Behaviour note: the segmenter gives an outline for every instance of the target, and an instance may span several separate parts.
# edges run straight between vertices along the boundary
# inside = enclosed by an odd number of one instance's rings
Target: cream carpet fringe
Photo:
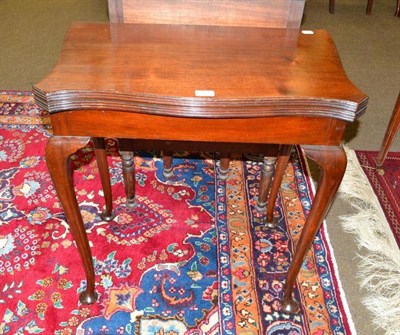
[[[366,289],[369,294],[362,300],[366,306],[374,315],[373,319],[375,324],[386,331],[386,335],[400,335],[400,251],[394,238],[378,200],[372,189],[365,174],[359,164],[355,152],[351,150],[346,150],[348,158],[348,164],[345,176],[339,190],[340,196],[355,209],[356,213],[350,216],[341,216],[341,220],[345,231],[354,233],[359,247],[366,256],[359,256],[360,263],[358,276],[362,287]]]

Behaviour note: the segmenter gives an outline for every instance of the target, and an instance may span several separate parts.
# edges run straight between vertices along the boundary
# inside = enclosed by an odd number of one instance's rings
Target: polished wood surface
[[[318,30],[309,35],[296,30],[276,29],[168,25],[104,24],[76,24],[69,30],[60,60],[52,73],[34,88],[38,102],[52,113],[64,110],[85,109],[104,109],[145,113],[154,115],[191,117],[210,118],[228,118],[276,116],[318,116],[353,121],[365,111],[365,98],[348,79],[344,72],[332,40],[327,32]],[[214,91],[215,97],[195,97],[198,90]],[[331,81],[326,85],[327,76]]]
[[[50,75],[34,87],[35,100],[49,112],[54,135],[48,143],[46,156],[53,181],[82,258],[88,282],[87,289],[81,296],[82,303],[93,303],[96,298],[91,254],[73,187],[68,157],[91,138],[115,138],[121,145],[121,151],[133,142],[137,149],[155,148],[170,152],[174,150],[234,152],[256,151],[276,156],[280,147],[277,169],[281,172],[287,162],[291,145],[300,144],[307,155],[321,166],[322,172],[314,203],[305,223],[300,240],[294,251],[293,259],[288,275],[282,309],[288,312],[295,312],[297,305],[292,296],[293,287],[303,259],[329,208],[345,171],[346,157],[341,144],[346,124],[360,117],[366,109],[367,97],[351,83],[344,72],[334,45],[328,33],[324,31],[305,31],[264,28],[200,26],[189,25],[101,24],[80,24],[73,25],[69,32],[58,64]],[[207,90],[208,97],[196,96],[196,90]],[[100,139],[94,143],[101,151],[104,146]],[[222,168],[226,169],[227,158],[223,155]],[[270,183],[267,169],[264,183]],[[126,160],[129,166],[130,156]]]
[[[217,1],[213,0],[204,0],[200,1],[194,0],[150,0],[145,2],[134,0],[108,0],[110,22],[115,23],[178,24],[216,26],[280,28],[299,28],[302,20],[305,0],[260,0],[254,1],[232,0]],[[163,151],[163,175],[169,179],[173,174],[172,151]],[[218,170],[218,178],[226,179],[228,175],[230,157],[229,153],[223,153]],[[134,186],[126,185],[132,178],[124,178],[127,195],[127,202],[134,203]],[[131,149],[137,147],[138,142],[129,144]],[[268,194],[268,189],[260,189],[261,193]],[[259,197],[258,201],[266,201],[263,197]],[[96,159],[104,159],[102,154]],[[127,177],[127,172],[123,170],[123,175]],[[270,198],[269,202],[275,202],[275,199]],[[126,143],[119,141],[124,147]],[[126,157],[126,153],[120,157]],[[130,163],[124,163],[124,167]],[[106,175],[100,171],[101,175]],[[269,182],[264,185],[269,186]]]

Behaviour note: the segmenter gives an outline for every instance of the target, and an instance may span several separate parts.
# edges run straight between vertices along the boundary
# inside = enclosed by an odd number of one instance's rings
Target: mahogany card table
[[[367,97],[350,82],[344,71],[334,44],[329,34],[324,30],[306,31],[286,29],[184,25],[122,24],[97,24],[77,23],[70,27],[58,62],[53,71],[33,88],[36,102],[50,113],[53,135],[48,142],[46,152],[47,165],[83,263],[87,281],[87,288],[80,298],[83,303],[91,304],[96,300],[95,281],[91,252],[74,190],[69,162],[71,154],[83,147],[92,139],[132,139],[144,143],[164,143],[191,151],[202,149],[229,152],[238,148],[243,151],[257,146],[282,145],[300,145],[304,153],[321,167],[321,174],[314,200],[295,249],[287,276],[282,307],[287,312],[296,311],[296,303],[292,297],[293,289],[302,261],[333,200],[345,171],[346,156],[341,144],[346,124],[357,119],[366,109]]]

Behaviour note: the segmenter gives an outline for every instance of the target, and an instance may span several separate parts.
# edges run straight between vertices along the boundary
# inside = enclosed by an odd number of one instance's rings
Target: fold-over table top
[[[304,116],[323,116],[352,122],[365,111],[367,97],[352,84],[345,74],[334,44],[329,34],[324,30],[306,31],[286,29],[176,25],[75,23],[69,30],[58,62],[53,71],[34,87],[35,101],[52,113],[68,110],[89,109],[132,111],[143,113],[201,118],[233,118],[295,115]]]

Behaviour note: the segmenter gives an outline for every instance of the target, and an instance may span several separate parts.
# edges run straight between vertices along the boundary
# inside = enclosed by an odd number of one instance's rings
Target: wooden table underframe
[[[34,87],[35,100],[49,112],[54,133],[46,148],[47,165],[83,262],[87,281],[86,291],[81,294],[81,302],[92,303],[96,300],[95,281],[91,252],[73,186],[70,156],[93,139],[115,138],[123,141],[130,139],[139,146],[149,142],[153,147],[184,148],[189,151],[208,150],[231,152],[257,147],[259,151],[268,152],[270,145],[300,145],[305,154],[320,166],[321,174],[313,204],[305,223],[287,275],[282,309],[290,313],[298,309],[292,295],[294,285],[304,257],[334,198],[346,168],[346,156],[341,144],[346,124],[355,120],[365,111],[367,97],[350,83],[345,75],[335,48],[328,34],[324,31],[306,32],[279,29],[179,26],[77,24],[70,29],[58,64],[50,75]],[[195,89],[212,90],[216,96],[206,97],[194,96]]]

